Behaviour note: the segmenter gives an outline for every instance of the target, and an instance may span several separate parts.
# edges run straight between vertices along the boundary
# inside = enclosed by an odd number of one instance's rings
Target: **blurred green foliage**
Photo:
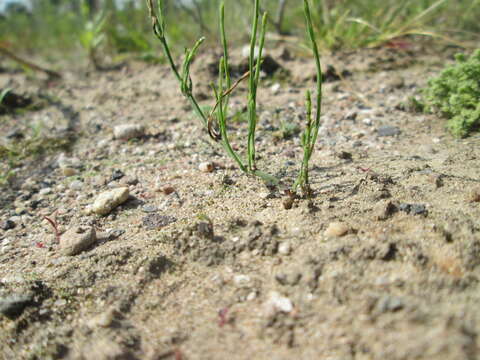
[[[122,6],[115,0],[34,0],[30,9],[17,5],[10,5],[0,17],[0,42],[15,50],[38,53],[42,55],[72,54],[72,58],[78,55],[75,51],[87,48],[86,55],[90,57],[91,49],[101,47],[104,53],[112,55],[135,53],[146,59],[153,59],[160,54],[159,47],[152,35],[145,2],[141,0],[122,1]],[[476,15],[480,13],[480,0],[312,0],[312,15],[320,46],[324,48],[352,48],[378,45],[411,34],[451,36],[457,38],[468,36],[479,36],[480,24]],[[200,35],[206,36],[208,42],[217,43],[218,21],[216,11],[220,0],[164,0],[166,19],[169,26],[168,32],[172,44],[190,43]],[[302,2],[297,0],[262,0],[262,7],[269,12],[269,31],[304,36]],[[231,42],[248,41],[249,25],[253,0],[226,0],[226,12],[227,34]],[[98,13],[105,15],[100,20]],[[173,49],[180,53],[184,49]]]
[[[480,50],[476,50],[469,58],[463,54],[456,55],[456,63],[444,69],[439,76],[430,80],[428,86],[425,90],[425,99],[427,106],[427,110],[437,112],[445,116],[448,120],[447,126],[455,136],[463,137],[467,136],[470,132],[480,127]]]

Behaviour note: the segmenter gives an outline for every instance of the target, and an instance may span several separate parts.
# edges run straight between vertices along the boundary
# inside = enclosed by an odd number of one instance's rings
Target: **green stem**
[[[224,112],[223,97],[223,81],[225,65],[225,61],[223,56],[220,61],[219,67],[219,71],[218,90],[215,90],[216,99],[218,100],[217,115],[221,137],[223,145],[228,154],[233,158],[243,172],[248,172],[245,166],[239,157],[236,153],[232,148],[228,139],[228,136],[226,128],[226,117]]]

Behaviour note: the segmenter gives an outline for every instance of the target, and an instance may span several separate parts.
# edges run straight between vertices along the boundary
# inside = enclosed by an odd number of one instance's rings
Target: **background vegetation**
[[[12,51],[33,52],[46,56],[53,56],[60,52],[77,56],[79,51],[90,57],[91,46],[100,47],[102,53],[117,56],[134,54],[146,60],[159,60],[159,45],[152,35],[145,2],[141,0],[125,0],[121,2],[114,0],[36,0],[26,5],[19,3],[9,3],[0,18],[0,45],[8,48]],[[480,14],[480,0],[312,0],[312,15],[320,46],[325,49],[351,48],[380,45],[411,34],[433,35],[454,40],[460,42],[467,39],[478,38],[480,27],[477,14]],[[184,45],[189,44],[201,34],[214,44],[218,41],[218,21],[217,16],[218,0],[163,0],[172,44],[178,44],[176,51],[182,51]],[[303,23],[302,2],[297,0],[263,0],[262,5],[269,13],[269,31],[282,35],[303,35]],[[230,41],[248,41],[250,28],[249,23],[253,0],[226,0],[226,20]],[[103,37],[98,44],[91,39],[95,31]]]

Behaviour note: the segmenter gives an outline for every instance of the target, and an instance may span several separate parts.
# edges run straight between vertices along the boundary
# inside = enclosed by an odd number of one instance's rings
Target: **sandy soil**
[[[0,87],[9,86],[33,96],[50,95],[42,110],[1,116],[0,129],[4,135],[14,130],[28,138],[34,129],[52,137],[70,136],[73,145],[63,156],[55,153],[24,164],[10,184],[1,189],[0,272],[0,354],[3,359],[298,359],[479,359],[480,302],[480,135],[460,140],[446,133],[443,119],[411,111],[407,101],[451,58],[452,50],[435,51],[415,44],[409,49],[378,49],[324,56],[324,65],[334,66],[343,76],[339,79],[331,69],[324,86],[323,123],[311,165],[312,200],[298,199],[286,210],[284,191],[294,181],[302,154],[297,134],[288,138],[285,124],[303,124],[305,89],[314,89],[314,65],[312,60],[279,43],[270,53],[282,69],[264,77],[259,95],[258,166],[283,182],[274,188],[241,173],[219,145],[212,142],[181,96],[175,80],[167,67],[130,63],[117,72],[66,71],[64,80],[47,86],[43,80],[9,72],[0,74]],[[56,219],[62,232],[78,225],[94,228],[98,237],[92,246],[72,257],[62,253],[63,234],[58,244],[45,216]],[[245,148],[247,127],[242,114],[247,93],[243,84],[232,97],[231,141],[241,152]],[[105,216],[91,215],[86,211],[101,192],[121,186],[129,187],[130,199]],[[195,90],[207,105],[213,101],[208,88],[215,57],[214,51],[199,56],[194,65]],[[128,141],[113,139],[113,127],[124,123],[145,125],[145,135]],[[239,50],[232,63],[241,63]],[[203,171],[206,164],[213,165],[213,171]]]

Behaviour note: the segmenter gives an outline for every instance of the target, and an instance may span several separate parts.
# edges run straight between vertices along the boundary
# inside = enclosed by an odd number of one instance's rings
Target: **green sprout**
[[[316,112],[314,121],[312,118],[312,104],[311,93],[308,89],[306,93],[306,127],[302,137],[303,157],[298,177],[297,178],[292,187],[292,193],[295,193],[298,187],[300,186],[305,195],[309,195],[311,191],[309,183],[309,162],[314,150],[314,147],[317,140],[320,123],[321,110],[322,90],[322,78],[320,58],[313,28],[308,0],[304,0],[304,11],[307,28],[307,33],[310,39],[315,59],[317,76]]]
[[[185,58],[180,72],[173,59],[166,35],[166,27],[161,0],[157,0],[157,10],[154,9],[153,0],[147,0],[150,16],[152,20],[153,32],[160,41],[169,64],[180,85],[181,92],[189,101],[194,111],[215,141],[220,141],[228,154],[237,164],[243,172],[256,175],[263,178],[268,177],[264,173],[257,171],[255,161],[255,132],[257,124],[256,104],[257,96],[257,90],[259,82],[262,51],[264,46],[266,27],[266,14],[263,15],[259,37],[257,42],[258,26],[260,14],[260,0],[255,0],[250,48],[249,71],[232,85],[230,73],[228,48],[225,30],[225,16],[224,1],[220,3],[219,18],[223,55],[219,64],[219,75],[217,87],[212,86],[216,99],[216,103],[209,113],[205,112],[199,104],[193,94],[193,82],[190,75],[190,66],[204,38],[200,38],[191,49],[186,49]],[[228,114],[229,95],[245,78],[249,78],[248,107],[248,121],[247,159],[245,163],[231,146],[228,138],[226,122]],[[214,117],[219,129],[214,129]]]
[[[211,85],[216,101],[213,107],[207,108],[200,106],[193,94],[193,82],[190,75],[190,66],[204,38],[200,38],[194,45],[192,49],[185,49],[185,58],[180,70],[174,62],[166,34],[165,18],[162,7],[162,0],[157,0],[157,9],[154,8],[153,0],[146,0],[155,36],[160,40],[167,60],[174,75],[177,79],[182,93],[189,101],[195,113],[206,128],[211,138],[221,143],[227,153],[237,164],[244,173],[257,176],[270,185],[279,185],[279,179],[257,169],[256,162],[255,137],[257,124],[257,94],[259,83],[267,20],[267,13],[263,14],[261,23],[259,25],[260,11],[260,0],[255,0],[254,4],[249,56],[249,70],[244,74],[233,84],[230,74],[228,46],[225,31],[225,10],[224,1],[221,2],[219,12],[220,36],[223,49],[223,55],[219,61],[218,78],[217,84]],[[322,88],[322,79],[318,49],[313,28],[308,0],[304,0],[304,7],[307,30],[315,57],[317,73],[316,116],[312,120],[312,103],[310,90],[307,94],[307,125],[302,137],[302,143],[304,154],[299,175],[292,188],[294,194],[299,185],[306,194],[310,194],[308,171],[309,162],[317,139],[320,123]],[[231,147],[227,130],[227,123],[230,95],[239,84],[248,78],[247,112],[248,120],[247,152],[245,160]]]
[[[105,29],[106,19],[105,12],[102,11],[95,15],[93,19],[86,21],[84,27],[81,32],[79,36],[79,41],[83,48],[87,51],[89,60],[97,70],[102,68],[98,62],[97,53],[99,48],[105,40],[106,36],[105,33]],[[82,8],[82,13],[84,18],[86,18],[90,12],[87,4],[85,2]]]
[[[463,54],[456,54],[456,64],[450,66],[443,70],[439,76],[430,80],[427,87],[424,91],[424,95],[427,111],[438,113],[448,119],[447,128],[456,136],[461,137],[465,137],[472,131],[480,127],[480,49],[478,49],[468,58]]]

